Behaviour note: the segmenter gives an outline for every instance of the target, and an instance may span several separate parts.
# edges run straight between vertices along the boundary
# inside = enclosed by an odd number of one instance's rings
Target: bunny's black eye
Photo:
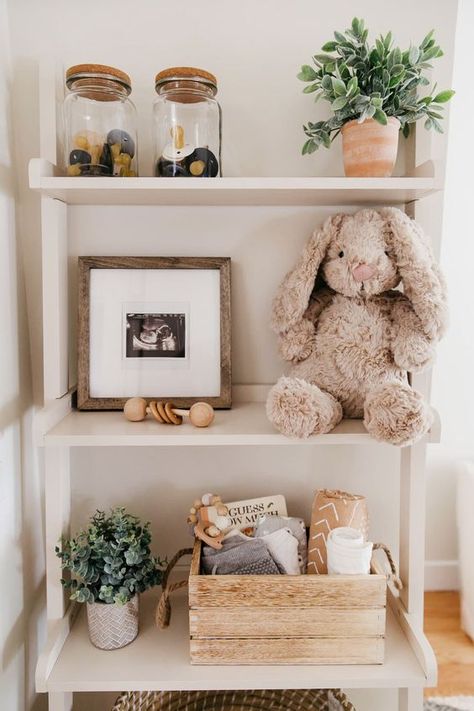
[[[339,258],[342,258],[344,256],[344,252],[342,251],[340,251],[338,255]]]
[[[385,254],[388,256],[390,256],[390,253],[386,250],[385,249]]]

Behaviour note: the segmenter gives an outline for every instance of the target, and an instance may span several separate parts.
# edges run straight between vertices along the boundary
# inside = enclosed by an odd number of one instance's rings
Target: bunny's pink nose
[[[375,273],[375,269],[371,266],[363,263],[353,268],[352,273],[355,280],[358,281],[363,282],[371,278]]]

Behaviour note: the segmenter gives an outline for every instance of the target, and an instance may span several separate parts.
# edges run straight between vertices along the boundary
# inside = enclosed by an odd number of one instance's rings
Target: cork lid
[[[99,64],[80,64],[69,67],[66,72],[66,84],[69,89],[73,82],[82,79],[93,78],[97,77],[117,82],[123,86],[129,94],[131,91],[131,80],[128,74],[119,69],[111,66]]]
[[[202,69],[194,67],[172,67],[161,71],[155,76],[155,88],[166,83],[179,80],[194,81],[206,84],[211,87],[217,92],[217,78],[211,73]]]

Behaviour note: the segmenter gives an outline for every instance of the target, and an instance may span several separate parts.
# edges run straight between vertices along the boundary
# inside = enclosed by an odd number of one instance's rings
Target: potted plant
[[[138,630],[139,594],[161,582],[163,562],[153,557],[150,550],[151,535],[149,522],[142,525],[137,517],[128,513],[120,507],[111,510],[110,515],[98,510],[90,519],[88,526],[74,537],[61,539],[61,546],[56,547],[56,554],[61,560],[61,567],[72,572],[71,580],[60,580],[65,587],[71,590],[70,599],[87,604],[87,615],[90,640],[97,647],[103,649],[114,649],[125,646],[136,638]]]
[[[434,40],[434,31],[429,32],[419,46],[412,46],[404,51],[393,44],[391,31],[375,40],[374,46],[367,43],[368,32],[362,19],[354,18],[350,29],[343,32],[334,32],[335,39],[324,44],[321,53],[313,57],[314,66],[303,65],[297,78],[309,84],[303,89],[304,93],[314,93],[315,102],[322,98],[330,102],[333,116],[325,121],[309,122],[303,127],[308,139],[301,150],[303,154],[311,154],[321,146],[330,147],[331,142],[341,131],[343,142],[344,168],[346,176],[385,177],[392,174],[397,154],[399,129],[407,137],[412,123],[424,118],[425,128],[442,132],[443,105],[450,100],[455,92],[449,89],[436,93],[436,85],[423,98],[418,94],[419,87],[429,86],[429,81],[424,74],[431,66],[430,61],[444,54]]]

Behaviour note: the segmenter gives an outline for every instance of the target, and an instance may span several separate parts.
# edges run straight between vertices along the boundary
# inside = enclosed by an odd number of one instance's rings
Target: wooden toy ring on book
[[[178,425],[182,424],[183,417],[189,417],[190,422],[196,427],[207,427],[214,421],[214,409],[208,403],[202,402],[197,402],[188,410],[177,408],[171,402],[151,401],[148,405],[144,398],[136,397],[126,401],[124,408],[124,416],[130,421],[141,421],[145,419],[147,414],[151,414],[158,423]]]

